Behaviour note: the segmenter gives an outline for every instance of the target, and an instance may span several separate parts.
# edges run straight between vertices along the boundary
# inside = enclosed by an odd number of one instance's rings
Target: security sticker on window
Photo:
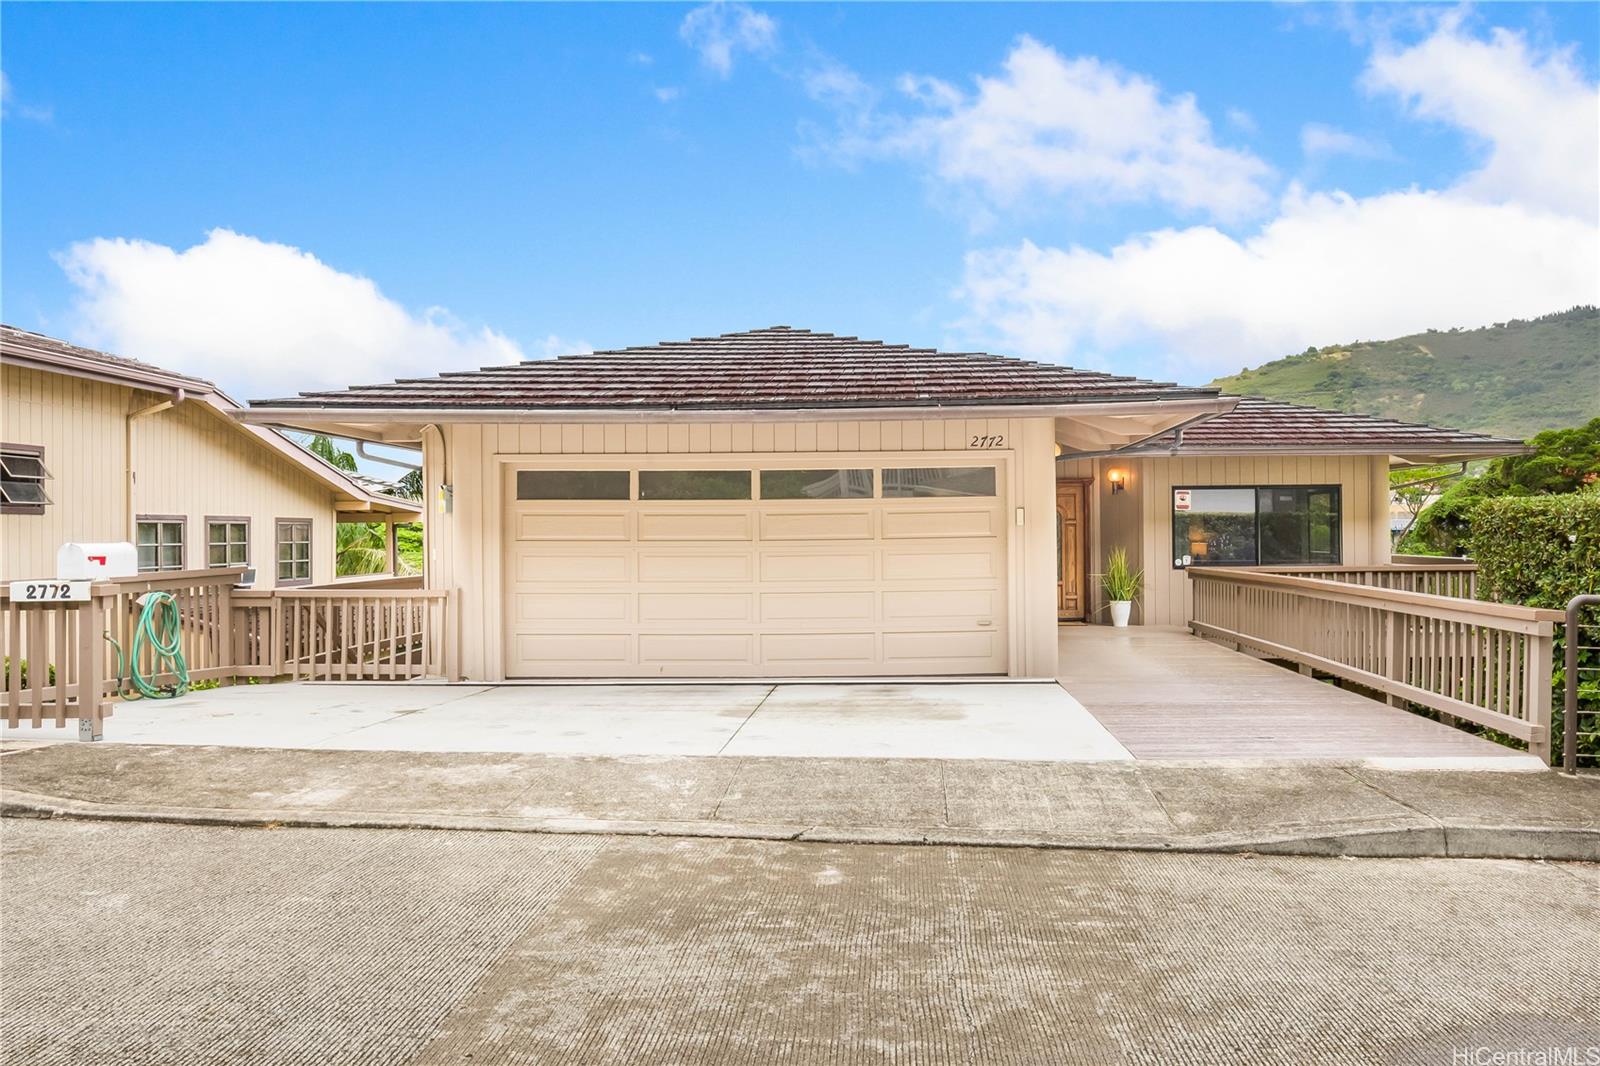
[[[1191,491],[1187,489],[1175,489],[1173,495],[1173,505],[1175,511],[1186,512],[1191,509]]]

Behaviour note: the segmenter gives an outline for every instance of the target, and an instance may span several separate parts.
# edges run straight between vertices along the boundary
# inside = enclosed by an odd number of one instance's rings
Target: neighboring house
[[[65,542],[131,541],[137,545],[140,569],[155,572],[246,565],[256,568],[255,588],[325,583],[334,579],[336,521],[417,521],[420,504],[375,493],[271,429],[243,424],[233,417],[239,406],[209,382],[3,325],[0,329],[3,399],[0,403],[0,543],[0,577],[6,580],[55,576],[57,549]]]
[[[885,676],[986,673],[1054,677],[1060,620],[1098,617],[1094,579],[1111,547],[1122,546],[1147,576],[1141,621],[1175,625],[1185,622],[1190,566],[1389,561],[1387,468],[1395,462],[1434,462],[1517,452],[1521,443],[983,354],[948,353],[777,327],[260,402],[240,418],[388,443],[421,443],[428,500],[427,587],[455,590],[462,674],[473,680],[550,676]]]

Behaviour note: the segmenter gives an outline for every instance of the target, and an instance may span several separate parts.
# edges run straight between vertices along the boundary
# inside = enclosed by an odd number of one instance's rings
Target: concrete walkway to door
[[[965,683],[686,683],[453,685],[324,683],[239,686],[194,693],[174,701],[120,703],[105,726],[105,740],[114,743],[362,751],[515,753],[557,755],[1127,761],[1131,755],[1078,702],[1053,682],[993,682]],[[75,725],[24,727],[4,732],[6,739],[76,740]]]

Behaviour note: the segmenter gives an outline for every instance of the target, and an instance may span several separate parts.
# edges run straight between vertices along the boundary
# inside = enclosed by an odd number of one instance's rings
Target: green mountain
[[[1434,330],[1391,340],[1314,348],[1211,382],[1227,392],[1524,438],[1546,429],[1580,425],[1600,414],[1600,307],[1581,306],[1531,320],[1515,320],[1477,329]]]

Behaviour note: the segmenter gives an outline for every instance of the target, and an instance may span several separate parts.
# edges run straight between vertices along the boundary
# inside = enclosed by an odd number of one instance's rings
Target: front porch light
[[[1109,469],[1106,475],[1113,494],[1119,493],[1125,491],[1126,474],[1122,469]]]

